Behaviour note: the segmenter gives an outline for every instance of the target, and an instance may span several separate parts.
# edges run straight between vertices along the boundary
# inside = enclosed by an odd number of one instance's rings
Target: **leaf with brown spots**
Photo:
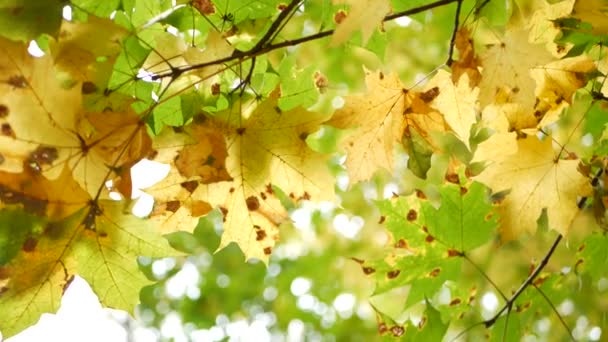
[[[249,113],[241,113],[240,104],[205,121],[205,128],[198,128],[196,132],[206,132],[208,139],[200,140],[204,146],[197,146],[196,153],[201,153],[200,157],[190,159],[207,162],[211,159],[219,177],[204,178],[200,173],[186,172],[186,165],[177,168],[178,172],[172,171],[168,177],[148,191],[159,201],[177,200],[182,201],[199,200],[225,208],[224,231],[219,249],[235,241],[248,258],[256,258],[266,261],[278,237],[278,227],[287,217],[287,213],[274,193],[272,186],[278,187],[296,199],[325,200],[333,198],[333,177],[326,166],[329,156],[313,151],[301,137],[317,131],[328,115],[306,111],[299,108],[283,112],[276,110],[279,93],[275,91],[269,98],[259,104],[248,104],[254,107]],[[183,146],[184,143],[171,144],[166,142],[175,138],[163,138],[164,132],[157,141],[164,141],[157,148],[160,152],[156,160],[166,162],[175,159],[176,165],[186,153],[187,146],[177,153],[174,148],[161,148],[161,146]],[[180,217],[179,221],[182,226],[195,228],[196,219],[188,217],[187,211],[180,209],[167,217]],[[178,185],[191,179],[199,182],[197,187],[188,192]],[[260,227],[264,232],[263,236],[256,227]],[[194,148],[188,154],[196,152]]]

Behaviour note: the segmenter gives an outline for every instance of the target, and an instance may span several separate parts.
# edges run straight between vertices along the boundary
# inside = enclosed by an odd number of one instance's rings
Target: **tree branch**
[[[334,33],[334,29],[320,32],[293,40],[288,40],[278,43],[265,45],[260,43],[264,38],[253,48],[247,51],[235,51],[232,55],[212,61],[203,63],[179,67],[164,73],[157,74],[151,77],[152,81],[168,77],[174,77],[176,72],[182,73],[214,65],[226,63],[238,59],[244,60],[265,54],[274,50],[297,45],[329,36]],[[435,2],[386,16],[382,22],[390,21],[402,17],[415,14],[456,2],[460,2],[463,0],[440,0]],[[272,27],[276,25],[274,23],[266,34],[267,36],[270,31],[272,36]],[[274,22],[283,21],[281,16]],[[291,5],[300,1],[292,1]],[[288,14],[286,8],[283,12]],[[280,22],[275,26],[279,27]],[[256,50],[259,43],[261,45]]]
[[[299,6],[302,0],[292,0],[292,2],[284,8],[277,18],[272,24],[266,33],[258,42],[255,46],[248,51],[251,53],[259,50],[272,40],[276,34],[280,31],[281,25],[284,21],[290,14],[293,10]]]
[[[510,311],[514,303],[517,299],[524,291],[528,286],[532,285],[532,283],[544,268],[547,264],[553,253],[563,237],[560,233],[547,253],[543,258],[540,263],[535,269],[521,285],[518,289],[509,299],[497,313],[491,318],[483,322],[486,328],[488,328],[492,326],[502,314],[506,310]]]
[[[449,47],[448,58],[446,62],[446,65],[450,67],[453,62],[453,56],[456,37],[459,27],[459,19],[462,6],[462,1],[464,0],[458,0],[457,2],[457,6],[454,21],[454,27],[451,38]]]

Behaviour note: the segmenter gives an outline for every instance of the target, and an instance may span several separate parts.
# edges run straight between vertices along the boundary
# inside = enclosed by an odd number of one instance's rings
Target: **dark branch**
[[[296,8],[298,7],[302,0],[293,0],[286,8],[284,8],[277,18],[272,24],[266,33],[258,42],[255,46],[248,51],[251,53],[259,50],[272,40],[280,30],[283,23],[285,19],[289,17],[290,13]]]
[[[454,20],[454,26],[451,38],[449,47],[448,58],[446,62],[446,65],[450,67],[453,62],[453,56],[456,37],[459,27],[459,19],[462,6],[462,0],[458,0],[457,2],[457,6],[455,15]]]
[[[283,41],[279,43],[262,45],[256,50],[252,49],[248,51],[235,51],[232,55],[212,61],[203,63],[185,66],[178,68],[182,73],[214,65],[221,64],[240,59],[244,60],[265,54],[271,51],[291,46],[295,46],[300,44],[329,36],[334,33],[334,30],[327,30],[318,33],[296,39]],[[398,18],[415,14],[456,2],[460,2],[463,0],[442,0],[386,16],[382,22],[390,21]],[[169,77],[173,77],[175,71],[173,70],[167,72],[158,74],[151,77],[154,80]],[[298,1],[292,1],[292,4]],[[270,29],[267,34],[272,31]],[[284,12],[288,12],[286,9]]]
[[[517,299],[532,283],[544,268],[547,264],[553,253],[562,239],[564,237],[560,234],[553,243],[550,249],[547,253],[543,258],[540,263],[528,277],[520,286],[517,291],[513,294],[501,309],[491,318],[483,322],[487,329],[492,326],[502,314],[506,310],[510,311],[514,303]]]

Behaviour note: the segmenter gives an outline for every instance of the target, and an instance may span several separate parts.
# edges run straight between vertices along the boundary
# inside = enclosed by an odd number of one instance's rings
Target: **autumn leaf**
[[[477,85],[481,78],[481,74],[479,70],[480,66],[480,62],[479,58],[475,52],[475,48],[473,44],[473,40],[471,37],[471,33],[467,27],[462,27],[457,32],[455,38],[455,46],[459,54],[459,58],[450,65],[452,72],[452,78],[454,82],[457,82],[463,74],[467,74],[469,78],[472,87]]]
[[[181,208],[182,203],[190,207],[194,204],[205,207],[205,203],[220,207],[225,217],[224,230],[219,248],[223,248],[232,242],[236,242],[243,251],[247,259],[254,258],[267,261],[274,245],[279,237],[278,225],[287,219],[287,214],[275,194],[275,185],[295,200],[303,199],[320,200],[333,198],[333,180],[328,168],[324,167],[329,156],[318,153],[308,147],[305,137],[315,132],[326,119],[328,115],[306,111],[300,108],[285,112],[277,108],[278,92],[274,91],[270,97],[249,112],[242,113],[235,108],[222,113],[205,123],[207,128],[199,128],[208,134],[208,143],[203,139],[197,147],[197,151],[208,151],[209,156],[191,157],[192,148],[186,145],[179,153],[175,163],[181,163],[181,158],[194,158],[204,163],[221,163],[226,155],[222,148],[223,144],[216,137],[224,136],[227,152],[225,170],[215,169],[223,176],[205,180],[200,174],[188,177],[191,172],[189,168],[182,167],[148,191],[162,204],[177,200],[175,214],[165,213],[164,220],[177,220],[193,228],[197,221],[186,208]]]
[[[82,96],[80,87],[72,84],[64,85],[57,78],[58,73],[50,56],[39,58],[30,57],[22,45],[0,40],[0,47],[5,53],[0,63],[10,67],[5,70],[15,82],[0,85],[3,92],[0,101],[6,108],[7,114],[1,119],[4,133],[0,141],[0,153],[9,162],[0,164],[0,169],[13,172],[20,172],[19,164],[41,173],[49,179],[55,179],[60,175],[65,164],[69,166],[76,181],[94,197],[98,196],[103,190],[106,181],[121,173],[120,168],[126,169],[149,153],[151,144],[142,120],[131,110],[127,108],[127,112],[86,113],[82,107]],[[15,156],[15,151],[21,152]]]
[[[81,96],[79,87],[63,88],[56,76],[53,66],[53,60],[47,56],[40,58],[34,58],[28,54],[25,45],[0,39],[0,71],[7,77],[8,81],[0,83],[0,103],[5,109],[0,121],[2,125],[2,134],[0,138],[0,154],[6,162],[0,165],[0,169],[13,172],[21,172],[23,164],[33,150],[46,141],[51,142],[56,146],[78,146],[74,142],[75,136],[72,132],[76,131],[76,118],[78,114]],[[70,152],[64,149],[57,152],[55,158],[64,158]]]
[[[577,0],[574,5],[572,13],[574,17],[579,19],[582,21],[592,24],[593,32],[597,34],[608,34],[608,25],[606,21],[608,9],[608,3],[603,0]]]
[[[475,103],[464,105],[461,112],[459,108],[451,108],[449,102],[456,94],[450,77],[445,78],[445,74],[439,73],[419,92],[407,91],[396,74],[385,75],[381,72],[372,73],[366,70],[367,93],[346,97],[344,107],[335,112],[328,124],[341,129],[350,129],[349,135],[341,141],[340,146],[348,153],[345,164],[351,183],[369,179],[379,169],[391,170],[394,162],[394,147],[402,142],[413,161],[408,167],[418,176],[423,178],[430,163],[430,155],[440,148],[431,136],[430,132],[445,132],[449,129],[444,119],[444,114],[431,105],[435,104],[443,109],[452,117],[462,115],[468,118],[475,117],[475,111],[465,112],[475,106]],[[448,87],[444,96],[438,85]],[[466,122],[461,124],[452,121],[455,125],[466,126]],[[470,93],[475,98],[476,92]],[[459,127],[459,132],[466,130]]]
[[[535,94],[536,85],[530,71],[540,66],[545,65],[554,59],[544,45],[531,43],[529,39],[529,31],[519,28],[509,28],[501,41],[492,45],[481,57],[483,67],[482,78],[479,86],[480,90],[479,97],[481,108],[493,103],[513,103],[520,107],[520,112],[526,116],[526,120],[520,120],[516,125],[512,125],[514,129],[522,129],[536,126],[537,121],[533,114],[533,109],[536,101]]]
[[[432,100],[431,105],[443,115],[444,119],[458,138],[468,147],[470,147],[469,141],[471,126],[476,122],[479,109],[478,98],[479,88],[471,88],[468,74],[464,73],[457,82],[452,82],[452,77],[447,71],[439,70],[429,83],[428,87],[437,87],[439,91],[438,95]]]
[[[24,243],[19,254],[7,264],[0,266],[0,280],[1,286],[0,304],[3,308],[10,307],[11,310],[0,310],[0,327],[6,336],[12,335],[37,321],[41,314],[56,311],[60,304],[61,297],[74,275],[79,275],[87,281],[98,295],[103,305],[132,312],[138,301],[139,289],[150,282],[139,270],[136,259],[140,255],[160,257],[177,254],[156,231],[156,227],[149,221],[144,221],[124,212],[122,203],[111,201],[102,201],[90,205],[59,221],[47,221],[42,230],[34,233]],[[129,246],[126,248],[117,248],[117,246]]]
[[[68,72],[73,79],[84,82],[89,82],[102,86],[102,80],[107,80],[112,70],[113,63],[121,48],[120,43],[127,32],[124,28],[113,24],[110,20],[91,16],[86,22],[80,21],[64,21],[61,26],[59,39],[50,41],[50,52],[53,56],[56,69]]]
[[[333,0],[334,4],[347,4],[351,6],[345,19],[339,23],[332,37],[331,46],[337,46],[342,44],[348,40],[355,32],[360,30],[362,33],[362,40],[364,45],[368,41],[374,31],[382,21],[384,17],[391,9],[389,1],[385,0]]]
[[[591,194],[589,180],[578,171],[579,160],[567,160],[559,159],[552,147],[552,141],[549,137],[541,140],[533,136],[517,140],[518,152],[505,156],[497,155],[493,162],[479,175],[475,179],[487,185],[495,192],[511,190],[501,204],[501,232],[504,239],[508,240],[517,239],[522,233],[533,233],[536,229],[536,222],[544,208],[546,209],[550,227],[561,234],[567,234],[570,228],[571,223],[579,210],[577,206],[577,198]]]
[[[406,98],[406,91],[396,74],[385,75],[381,72],[374,72],[366,71],[366,83],[368,90],[366,94],[350,96],[345,99],[345,106],[335,112],[328,124],[341,129],[355,129],[350,135],[342,141],[341,145],[347,153],[346,165],[351,183],[369,179],[380,168],[391,169],[393,165],[393,150],[395,145],[400,142],[402,133],[405,128],[405,118],[403,114],[408,106]]]
[[[542,118],[539,123],[539,127],[543,127],[555,122],[558,120],[561,113],[573,100],[572,98],[576,90],[585,85],[587,81],[587,75],[596,69],[593,61],[587,56],[583,55],[578,57],[567,58],[552,62],[531,71],[531,75],[536,82],[536,88],[535,93],[538,100],[535,105],[535,117]]]

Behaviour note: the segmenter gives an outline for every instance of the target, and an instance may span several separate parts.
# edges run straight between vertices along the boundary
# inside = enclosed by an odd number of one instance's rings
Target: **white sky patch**
[[[170,34],[175,36],[179,36],[179,31],[176,27],[169,25],[166,29],[166,31]]]
[[[333,308],[337,311],[341,318],[346,319],[352,316],[354,307],[356,300],[354,295],[350,293],[342,293],[336,297],[333,302]]]
[[[399,26],[403,27],[407,27],[411,25],[413,21],[411,17],[406,16],[402,16],[395,19],[394,22]]]
[[[152,196],[143,192],[141,189],[150,187],[157,183],[167,176],[170,170],[170,165],[146,159],[143,159],[131,168],[132,188],[132,199],[138,199],[132,209],[133,216],[141,217],[145,217],[149,215],[153,207],[154,201]]]
[[[198,270],[195,265],[189,262],[185,262],[180,271],[178,272],[167,281],[165,289],[168,296],[173,299],[179,299],[190,293],[190,296],[195,296],[197,292],[193,289],[199,290],[198,296],[200,295],[200,291],[198,287],[200,280],[200,275]]]
[[[291,213],[291,218],[295,227],[299,229],[311,229],[311,212],[309,209],[305,208],[298,208]]]
[[[499,304],[498,299],[494,293],[490,292],[486,292],[482,297],[481,302],[483,309],[489,312],[493,312],[497,309]]]
[[[271,302],[275,300],[278,295],[278,291],[275,287],[271,286],[268,287],[263,290],[263,296],[266,301]]]
[[[45,55],[44,51],[40,48],[36,41],[33,40],[29,42],[29,43],[27,51],[31,56],[39,58],[44,56]]]
[[[359,216],[355,216],[349,219],[349,217],[345,214],[342,213],[335,216],[333,222],[334,227],[339,233],[348,238],[353,239],[355,238],[362,228],[364,224],[364,220]]]
[[[370,200],[374,200],[378,198],[378,193],[377,189],[375,185],[367,185],[363,187],[363,195],[365,199]]]
[[[602,331],[601,327],[595,326],[592,328],[591,328],[588,334],[588,336],[589,340],[596,341],[600,340]]]
[[[161,81],[159,80],[153,80],[152,77],[156,75],[155,74],[147,71],[142,68],[141,67],[138,71],[137,78],[142,80],[146,82],[154,83],[158,83]]]
[[[62,15],[64,20],[65,19],[67,21],[72,21],[72,8],[69,6],[64,6],[62,10]]]
[[[343,97],[339,96],[335,96],[332,100],[331,104],[334,109],[339,109],[343,107],[345,103],[345,101]]]
[[[219,288],[225,288],[229,286],[230,284],[230,277],[224,274],[217,275],[216,282]]]
[[[127,341],[127,334],[121,325],[112,316],[116,313],[110,312],[114,310],[103,309],[97,297],[85,280],[76,276],[67,289],[61,301],[61,306],[56,314],[43,314],[37,324],[6,340],[8,342],[53,341],[90,341],[94,342],[111,341]]]
[[[304,339],[305,327],[304,323],[300,320],[298,319],[292,319],[288,325],[287,332],[287,341],[292,342],[299,341],[303,341]]]
[[[180,316],[175,312],[169,312],[164,318],[160,328],[162,336],[166,338],[170,338],[176,341],[187,341],[187,338],[185,334]]]
[[[309,292],[312,286],[312,284],[311,280],[303,277],[296,277],[292,282],[290,286],[291,293],[295,296],[301,296]]]
[[[317,304],[317,299],[313,296],[309,294],[306,294],[299,296],[297,300],[297,307],[304,311],[310,311],[314,310],[314,309]]]
[[[581,142],[583,145],[588,147],[592,145],[594,140],[592,135],[591,133],[587,133],[581,138]]]
[[[567,316],[573,313],[574,311],[574,304],[571,300],[567,299],[560,304],[557,309],[559,313],[563,316]]]
[[[172,258],[165,258],[154,261],[152,265],[152,271],[157,278],[157,279],[161,279],[162,278],[171,270],[175,267],[175,260]]]
[[[389,183],[387,184],[386,184],[383,190],[383,198],[385,199],[392,198],[394,195],[399,193],[399,188],[397,184],[395,183]]]

